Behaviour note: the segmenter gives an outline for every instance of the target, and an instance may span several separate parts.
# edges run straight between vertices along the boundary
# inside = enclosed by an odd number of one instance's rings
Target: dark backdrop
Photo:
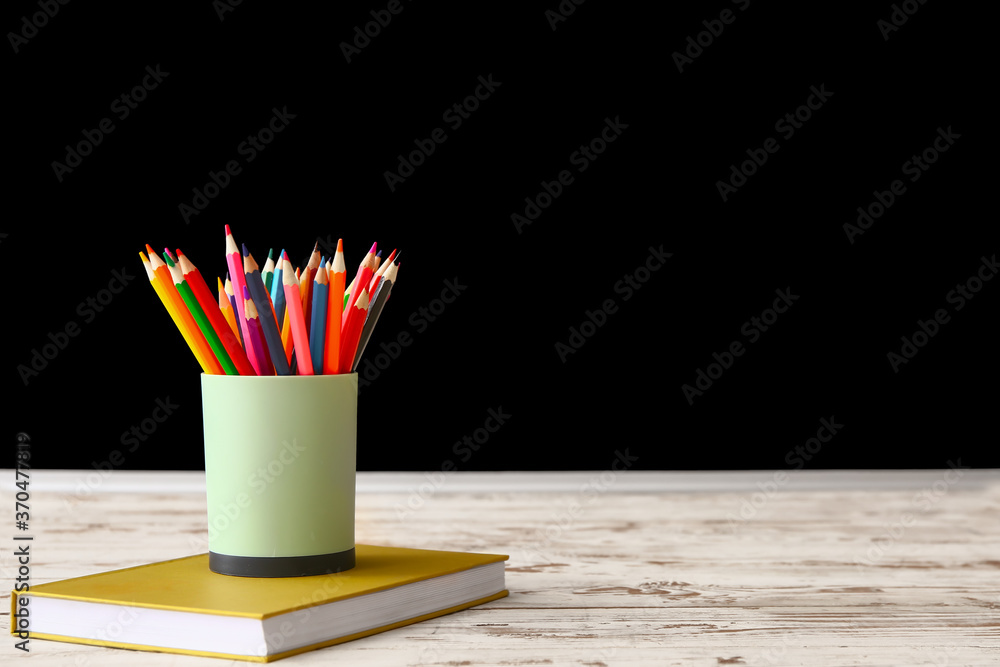
[[[627,449],[629,466],[646,469],[996,466],[997,299],[995,214],[987,196],[996,174],[991,134],[993,72],[986,63],[986,19],[948,2],[866,3],[847,9],[828,3],[700,2],[668,8],[607,2],[473,3],[387,2],[313,4],[264,2],[104,3],[5,3],[8,174],[0,254],[8,279],[4,433],[30,433],[36,467],[202,468],[200,369],[148,284],[137,255],[144,245],[181,247],[211,280],[224,273],[224,223],[262,264],[270,246],[304,263],[317,237],[345,240],[350,273],[372,241],[403,251],[399,282],[375,332],[359,404],[360,470],[494,469],[605,469]],[[277,115],[284,129],[254,153],[244,143]],[[400,167],[438,128],[446,140]],[[447,110],[479,92],[465,118]],[[198,201],[213,173],[225,186]],[[240,173],[219,178],[231,160]]]

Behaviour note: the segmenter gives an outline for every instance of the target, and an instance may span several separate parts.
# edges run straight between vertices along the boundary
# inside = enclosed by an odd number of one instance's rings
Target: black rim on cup
[[[288,577],[311,576],[335,573],[352,569],[355,565],[355,548],[340,552],[315,555],[275,557],[254,557],[229,555],[209,552],[209,567],[212,572],[225,575],[249,577]]]

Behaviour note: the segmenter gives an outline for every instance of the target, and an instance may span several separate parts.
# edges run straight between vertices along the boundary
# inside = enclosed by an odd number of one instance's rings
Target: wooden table
[[[1000,665],[1000,471],[949,470],[888,472],[807,471],[730,473],[588,472],[560,473],[362,473],[358,475],[357,542],[507,554],[508,597],[476,608],[280,661],[281,665],[702,665]],[[38,583],[207,551],[203,473],[78,472],[34,470],[32,480],[32,578]],[[33,666],[219,665],[229,661],[31,640]],[[3,589],[10,590],[16,571],[11,527],[2,548]],[[13,647],[5,594],[0,663],[28,657]],[[13,523],[13,471],[3,470],[4,512]]]

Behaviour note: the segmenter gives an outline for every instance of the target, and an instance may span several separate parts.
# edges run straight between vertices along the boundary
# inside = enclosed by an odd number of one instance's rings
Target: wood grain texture
[[[779,487],[776,491],[624,493],[623,473],[591,473],[574,490],[503,492],[495,483],[479,494],[410,476],[393,492],[358,493],[356,539],[358,543],[508,553],[507,580],[510,596],[477,608],[285,660],[277,664],[418,665],[692,665],[1000,665],[1000,473],[925,470],[914,485],[887,484],[891,489],[804,490]],[[38,491],[32,495],[32,578],[39,583],[206,551],[205,496],[196,490],[198,473],[179,473],[176,492],[164,485],[145,491]],[[32,665],[122,666],[127,665],[220,665],[229,661],[98,648],[35,640],[30,642]],[[9,592],[16,572],[11,527],[2,550],[4,640],[0,641],[0,661],[7,665],[24,656],[9,635]],[[4,480],[3,504],[12,520],[13,475]]]

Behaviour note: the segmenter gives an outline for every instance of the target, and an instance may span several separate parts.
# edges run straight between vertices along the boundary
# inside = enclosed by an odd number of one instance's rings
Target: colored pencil
[[[282,259],[286,252],[282,249],[275,264],[274,276],[270,290],[271,301],[274,308],[276,322],[282,322],[284,318],[285,306],[285,302],[283,286],[281,281],[281,277],[283,261]]]
[[[292,374],[295,374],[295,366],[293,363],[293,340],[290,322],[290,311],[285,306],[282,321],[281,330],[282,342],[286,357]],[[287,259],[287,253],[283,250],[277,262],[278,269],[281,273],[282,282],[284,279],[284,264]],[[282,295],[284,294],[284,285],[279,285]],[[282,297],[283,302],[287,304],[283,296]]]
[[[365,321],[360,335],[351,370],[352,372],[356,371],[358,364],[375,326],[396,280],[398,266],[387,260],[388,268],[385,272],[366,315]]]
[[[209,369],[206,373],[213,374],[223,374],[224,372],[189,310],[178,293],[166,264],[153,251],[147,243],[146,247],[151,268],[163,288],[164,293],[171,302],[176,310],[182,323],[187,329],[190,337],[194,344],[196,353]]]
[[[260,278],[259,268],[245,244],[243,244],[243,268],[249,293],[258,313],[258,323],[261,328],[263,338],[267,348],[269,360],[273,367],[275,375],[289,375],[290,371],[284,352],[281,337],[264,283]]]
[[[238,375],[239,372],[230,357],[223,344],[184,276],[180,267],[171,257],[171,253],[165,249],[164,259],[172,278],[175,287],[198,326],[202,334],[208,343],[215,358],[227,375]]]
[[[350,295],[354,290],[357,283],[357,275],[355,275],[350,284],[345,290],[342,311],[347,308],[348,303]]]
[[[312,312],[311,321],[311,326],[309,330],[310,344],[310,353],[312,360],[314,374],[319,375],[323,373],[328,302],[329,298],[329,283],[325,266],[321,263],[316,272],[314,282],[311,307]]]
[[[175,325],[188,345],[202,369],[206,373],[210,373],[210,368],[196,350],[195,343],[176,308],[174,303],[165,292],[161,283],[153,270],[150,262],[145,254],[141,250],[139,255],[151,284]]]
[[[346,320],[350,312],[353,305],[360,296],[360,292],[357,292],[359,285],[363,292],[368,292],[367,286],[370,282],[371,277],[373,273],[370,266],[366,266],[358,277],[358,281],[355,289],[357,293],[351,295],[343,315],[342,325],[346,324]],[[371,296],[369,292],[369,297]]]
[[[372,268],[375,261],[375,254],[377,251],[377,243],[373,243],[371,248],[362,261],[359,266],[356,278],[354,289],[347,303],[343,317],[343,324],[345,324],[348,317],[351,312],[351,308],[360,296],[363,287],[365,292],[374,272]]]
[[[321,254],[318,248],[319,241],[318,238],[307,264],[300,274],[299,279],[300,300],[304,315],[306,329],[308,332],[311,322],[311,313],[312,295],[315,273],[319,266],[321,258]]]
[[[370,295],[375,295],[380,280],[387,269],[392,263],[397,251],[393,249],[386,261],[380,265],[373,275],[369,284],[368,289]]]
[[[255,347],[253,340],[249,339],[248,332],[248,325],[245,312],[245,303],[243,297],[243,289],[246,285],[245,276],[242,269],[242,259],[228,223],[225,227],[226,235],[226,247],[225,254],[231,280],[233,284],[236,305],[237,319],[241,326],[244,348],[250,361],[258,375],[263,374],[262,363],[266,355],[266,350],[261,350]]]
[[[248,286],[244,284],[243,289],[244,311],[246,315],[249,339],[253,342],[253,348],[264,351],[260,359],[261,369],[260,375],[269,376],[274,375],[274,370],[267,352],[267,346],[263,339],[263,334],[258,316],[258,311],[253,300],[252,300]]]
[[[369,295],[365,286],[347,315],[347,320],[342,332],[339,369],[341,373],[352,373],[353,362],[360,336],[366,317],[369,304]]]
[[[251,375],[304,375],[355,373],[398,278],[400,252],[395,248],[385,257],[375,241],[362,259],[348,284],[343,239],[339,239],[335,253],[326,257],[320,252],[318,238],[307,260],[300,268],[292,264],[285,249],[276,255],[271,247],[262,268],[245,245],[237,245],[229,224],[225,224],[227,275],[216,279],[218,291],[213,294],[198,268],[182,250],[165,248],[159,257],[148,244],[140,257],[155,292],[206,374]]]
[[[238,324],[236,323],[234,311],[221,279],[217,277],[218,285],[218,302],[220,311],[224,317],[235,337],[242,351],[242,344],[239,339],[240,331]],[[245,358],[245,351],[243,355]]]
[[[286,293],[286,312],[289,312],[289,324],[292,334],[294,350],[297,361],[296,365],[298,374],[303,375],[313,375],[313,367],[309,347],[309,341],[304,319],[297,280],[290,263],[286,258],[284,262],[282,279],[284,289]]]
[[[237,324],[237,331],[239,335],[241,346],[243,346],[246,354],[246,346],[243,337],[243,327],[239,326],[238,321],[239,317],[236,298],[234,288],[228,270],[226,276],[226,280],[224,284],[224,289],[230,302],[230,305],[234,315],[234,320]]]
[[[336,374],[339,370],[339,359],[342,319],[344,286],[346,279],[346,267],[343,250],[343,241],[339,238],[336,252],[332,261],[329,274],[330,278],[327,313],[325,349],[323,363],[323,374]]]
[[[177,248],[178,265],[183,276],[221,342],[226,352],[240,375],[253,375],[254,371],[239,341],[235,316],[221,281],[217,278],[219,290],[218,307],[204,279],[189,257]],[[226,317],[226,311],[230,313],[230,317]]]
[[[275,263],[273,259],[273,248],[270,248],[268,254],[264,267],[261,270],[261,276],[266,290],[269,294],[273,280],[275,268]]]
[[[286,308],[281,329],[282,343],[286,358],[291,368],[291,360],[293,353],[293,340],[290,322],[290,311]]]
[[[239,339],[239,328],[236,324],[236,316],[221,280],[215,278],[219,285],[218,306],[201,273],[188,256],[177,248],[177,263],[186,282],[198,303],[233,363],[238,375],[255,375],[254,371]],[[226,309],[232,314],[226,318]]]

